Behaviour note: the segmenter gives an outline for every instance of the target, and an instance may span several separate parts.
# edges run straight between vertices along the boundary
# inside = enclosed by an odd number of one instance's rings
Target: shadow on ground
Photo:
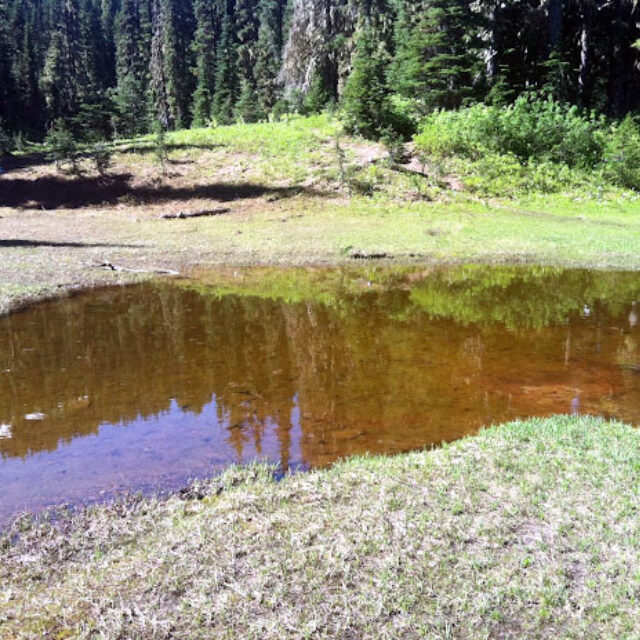
[[[36,248],[40,247],[55,248],[139,248],[144,245],[113,244],[105,243],[62,242],[33,240],[25,239],[0,239],[0,248]]]
[[[73,209],[91,206],[115,204],[121,203],[132,204],[167,203],[175,200],[208,199],[224,202],[268,196],[279,198],[286,198],[304,192],[320,196],[321,192],[300,187],[272,187],[247,183],[213,183],[183,187],[142,185],[136,186],[131,184],[133,175],[126,173],[102,177],[84,177],[44,176],[32,180],[6,177],[0,181],[0,206],[33,209],[53,209],[62,208]]]

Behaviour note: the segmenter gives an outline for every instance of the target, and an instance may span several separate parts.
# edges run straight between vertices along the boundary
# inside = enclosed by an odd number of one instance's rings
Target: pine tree
[[[23,22],[22,29],[16,32],[17,40],[17,48],[13,64],[15,81],[16,99],[21,114],[20,123],[32,128],[39,129],[43,126],[42,116],[44,109],[44,102],[38,84],[38,74],[36,54],[34,39],[34,27],[33,20],[26,8],[26,2],[22,2],[21,9]]]
[[[238,93],[238,82],[236,65],[237,59],[237,54],[234,36],[234,18],[232,6],[227,4],[221,17],[221,27],[216,62],[215,91],[212,109],[213,115],[217,121],[223,124],[227,124],[233,121],[235,105]]]
[[[123,134],[130,135],[146,132],[148,127],[147,118],[148,108],[145,81],[145,70],[141,53],[142,31],[139,9],[137,0],[123,0],[115,25],[117,90],[116,95],[116,102],[118,109],[120,126]]]
[[[253,87],[250,81],[242,78],[241,83],[239,96],[235,105],[234,112],[237,119],[249,123],[257,122],[266,115],[261,109],[258,101],[256,92]]]
[[[170,108],[166,70],[165,41],[165,31],[167,18],[165,12],[165,0],[153,0],[152,9],[152,19],[151,66],[151,81],[150,85],[151,105],[154,127],[159,126],[162,131],[166,131],[174,125],[174,117]]]
[[[14,51],[12,35],[10,31],[10,24],[8,6],[7,0],[0,0],[0,120],[4,124],[12,125],[14,121],[14,110],[16,107],[16,94],[12,72],[12,62]]]
[[[432,0],[424,10],[413,16],[417,21],[415,26],[411,26],[412,21],[406,6],[399,19],[404,21],[399,30],[400,36],[395,63],[391,74],[396,90],[409,97],[415,97],[425,110],[436,108],[455,108],[461,105],[464,99],[473,94],[473,79],[479,60],[476,56],[469,34],[474,32],[471,26],[472,18],[465,0]]]
[[[262,0],[260,7],[260,21],[258,33],[258,40],[256,46],[256,59],[254,73],[256,88],[256,94],[261,111],[266,115],[271,112],[281,97],[281,93],[278,83],[278,75],[281,64],[284,10],[281,0]]]
[[[370,138],[379,138],[383,131],[392,124],[388,85],[386,80],[387,68],[387,58],[374,30],[366,23],[359,31],[352,71],[346,83],[342,99],[342,112],[345,125],[348,131]]]
[[[58,119],[68,120],[77,114],[84,89],[88,84],[81,43],[80,18],[78,10],[77,0],[59,0],[57,8],[57,17],[46,54],[45,62],[42,77],[42,87],[51,121]]]
[[[241,83],[247,82],[253,85],[255,81],[253,72],[254,68],[256,53],[256,45],[258,38],[258,30],[259,26],[257,0],[236,0],[235,4],[234,17],[237,60],[237,72]]]
[[[167,40],[166,44],[167,64],[167,76],[169,83],[169,92],[176,128],[189,127],[191,120],[191,100],[195,87],[195,81],[192,71],[194,64],[193,50],[191,46],[194,37],[195,23],[193,8],[193,0],[168,0],[167,4],[170,9],[170,21],[166,28]]]
[[[193,46],[196,59],[196,65],[194,71],[196,79],[196,87],[193,97],[192,113],[194,126],[204,126],[211,119],[215,84],[216,36],[215,32],[216,24],[216,15],[213,0],[196,0],[195,7],[196,28]]]
[[[116,85],[116,51],[118,38],[116,34],[116,22],[120,9],[120,0],[101,0],[101,16],[102,48],[100,61],[101,71],[101,75],[104,86],[110,87]]]

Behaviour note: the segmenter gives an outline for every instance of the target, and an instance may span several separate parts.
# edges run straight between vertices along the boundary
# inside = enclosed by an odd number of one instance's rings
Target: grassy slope
[[[640,202],[635,194],[595,189],[560,195],[523,195],[517,200],[484,199],[450,191],[435,179],[389,171],[384,162],[368,163],[382,151],[362,141],[342,138],[352,195],[340,181],[334,145],[335,125],[322,116],[270,124],[246,125],[177,132],[170,137],[172,147],[166,176],[161,175],[148,139],[118,146],[109,180],[99,180],[87,162],[84,178],[61,177],[47,164],[8,172],[0,178],[0,204],[5,193],[15,206],[0,208],[0,313],[22,297],[38,297],[76,286],[144,277],[149,274],[112,273],[92,265],[105,262],[150,272],[165,268],[182,270],[196,264],[297,264],[349,262],[353,253],[386,254],[401,262],[457,262],[468,261],[521,262],[640,269]],[[162,213],[208,209],[223,206],[231,210],[225,215],[187,220],[159,220]],[[24,198],[13,197],[21,180]]]
[[[23,530],[17,541],[10,542],[11,531],[0,545],[0,634],[3,639],[87,637],[116,638],[597,638],[631,638],[640,635],[640,536],[639,529],[640,433],[628,427],[591,418],[557,418],[519,422],[492,429],[439,450],[388,458],[351,459],[330,469],[272,481],[266,468],[234,469],[200,490],[200,498],[174,497],[162,502],[141,501],[96,508],[49,526],[17,523],[14,530]]]

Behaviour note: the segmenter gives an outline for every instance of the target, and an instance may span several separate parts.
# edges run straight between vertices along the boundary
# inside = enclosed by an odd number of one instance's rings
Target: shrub
[[[467,177],[467,186],[489,192],[496,192],[491,180],[503,187],[508,183],[516,189],[556,191],[579,182],[585,183],[589,171],[591,182],[595,178],[623,188],[640,189],[640,130],[636,121],[630,117],[620,123],[610,123],[604,117],[580,111],[577,107],[558,102],[550,98],[539,99],[527,94],[519,97],[510,107],[478,105],[456,111],[441,111],[433,113],[425,119],[415,140],[417,151],[440,162],[455,163],[455,158],[467,159],[466,165],[454,167]]]
[[[105,143],[99,142],[92,147],[90,153],[91,157],[95,164],[97,170],[100,175],[105,175],[110,167],[111,161],[111,152]]]
[[[640,132],[637,122],[629,116],[619,124],[612,126],[611,131],[607,138],[604,154],[604,163],[603,172],[606,179],[625,188],[640,190]]]
[[[10,136],[5,130],[2,125],[2,121],[0,119],[0,157],[11,152],[13,148],[12,142]]]
[[[577,107],[554,101],[550,98],[542,100],[524,94],[508,107],[478,105],[457,111],[437,112],[428,117],[424,122],[420,133],[416,138],[417,147],[423,152],[445,157],[456,155],[476,159],[488,153],[511,154],[522,161],[535,160],[562,163],[572,167],[593,167],[601,160],[604,144],[603,130],[606,126],[604,120],[591,114],[582,114]]]
[[[72,173],[78,173],[78,150],[75,138],[63,121],[59,119],[51,127],[45,139],[45,143],[50,149],[50,157],[55,163],[57,169],[61,171],[68,167]]]

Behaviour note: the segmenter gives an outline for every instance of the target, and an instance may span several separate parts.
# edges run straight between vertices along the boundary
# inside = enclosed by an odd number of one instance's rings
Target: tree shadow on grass
[[[59,208],[74,209],[90,206],[106,205],[122,203],[133,204],[158,204],[199,198],[228,203],[237,200],[263,197],[286,198],[303,192],[318,196],[325,195],[321,192],[301,187],[272,187],[247,183],[212,183],[182,187],[163,185],[156,186],[148,185],[135,186],[131,184],[133,175],[126,173],[101,177],[81,177],[71,178],[60,176],[45,176],[30,180],[21,178],[6,178],[0,181],[0,206],[31,209],[55,209]]]
[[[9,172],[25,168],[42,165],[46,163],[46,156],[42,153],[31,153],[23,155],[5,154],[0,157],[0,174]]]
[[[144,245],[115,244],[103,243],[65,242],[46,241],[23,239],[0,239],[0,249],[5,248],[39,248],[39,247],[54,248],[139,248]]]

